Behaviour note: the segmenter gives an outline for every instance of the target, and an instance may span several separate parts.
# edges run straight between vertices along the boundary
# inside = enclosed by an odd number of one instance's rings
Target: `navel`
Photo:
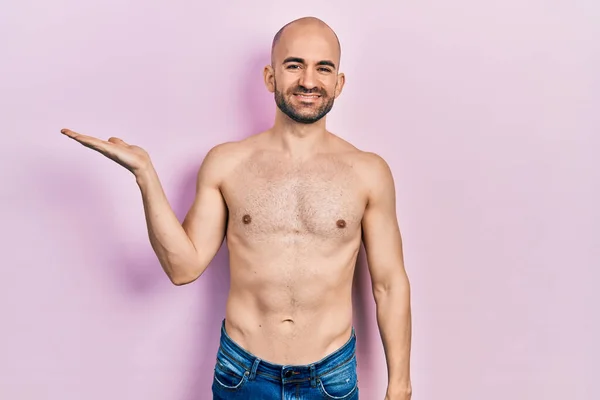
[[[336,223],[337,227],[340,228],[345,228],[346,226],[346,221],[342,219],[339,219]]]
[[[246,214],[242,217],[242,220],[244,224],[248,224],[250,223],[252,219],[251,219],[250,215]]]

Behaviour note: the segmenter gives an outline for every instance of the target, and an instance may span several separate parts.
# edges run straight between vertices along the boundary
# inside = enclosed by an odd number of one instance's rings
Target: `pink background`
[[[132,176],[118,165],[60,135],[63,126],[104,138],[115,135],[149,150],[174,209],[182,218],[192,201],[195,173],[208,149],[220,142],[239,139],[268,127],[275,113],[272,97],[262,85],[262,68],[268,61],[271,37],[281,25],[306,14],[322,18],[338,32],[343,46],[342,68],[347,75],[347,87],[330,115],[328,127],[361,148],[381,154],[391,164],[397,184],[399,218],[404,238],[406,263],[413,287],[414,329],[412,371],[415,400],[591,400],[600,398],[597,384],[600,328],[597,287],[600,276],[600,161],[594,157],[599,148],[600,64],[600,7],[595,0],[415,1],[301,1],[126,1],[31,0],[5,3],[0,16],[0,122],[3,138],[0,146],[2,277],[0,281],[0,398],[9,400],[208,399],[214,359],[228,285],[227,254],[222,250],[203,277],[187,287],[173,287],[162,271],[148,243],[140,196]],[[387,374],[363,257],[357,274],[356,311],[362,399],[383,399]]]

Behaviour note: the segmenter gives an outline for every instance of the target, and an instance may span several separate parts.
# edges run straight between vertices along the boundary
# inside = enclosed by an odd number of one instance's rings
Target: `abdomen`
[[[291,235],[259,246],[255,243],[246,245],[240,242],[228,242],[230,253],[231,285],[226,318],[235,338],[249,351],[272,361],[298,362],[321,356],[344,339],[352,325],[352,311],[351,296],[352,280],[360,239],[345,244],[320,242]]]

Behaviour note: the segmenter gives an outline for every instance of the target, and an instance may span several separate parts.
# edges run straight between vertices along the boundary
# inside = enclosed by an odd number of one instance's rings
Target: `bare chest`
[[[349,165],[333,160],[325,160],[302,166],[291,166],[281,162],[265,160],[253,160],[242,164],[224,187],[224,194],[229,210],[229,229],[240,235],[257,238],[278,234],[301,234],[324,238],[342,238],[352,235],[360,227],[366,199],[357,176]]]

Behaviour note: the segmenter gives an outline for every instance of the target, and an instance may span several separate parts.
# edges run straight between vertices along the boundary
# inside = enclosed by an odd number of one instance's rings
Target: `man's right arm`
[[[225,145],[219,145],[209,151],[202,164],[198,173],[195,199],[184,221],[180,223],[168,202],[156,172],[151,166],[136,174],[136,179],[141,191],[150,242],[165,272],[174,285],[184,285],[197,279],[205,270],[218,251],[224,239],[227,221],[227,208],[220,191],[221,178],[225,169],[226,157],[223,153]]]

